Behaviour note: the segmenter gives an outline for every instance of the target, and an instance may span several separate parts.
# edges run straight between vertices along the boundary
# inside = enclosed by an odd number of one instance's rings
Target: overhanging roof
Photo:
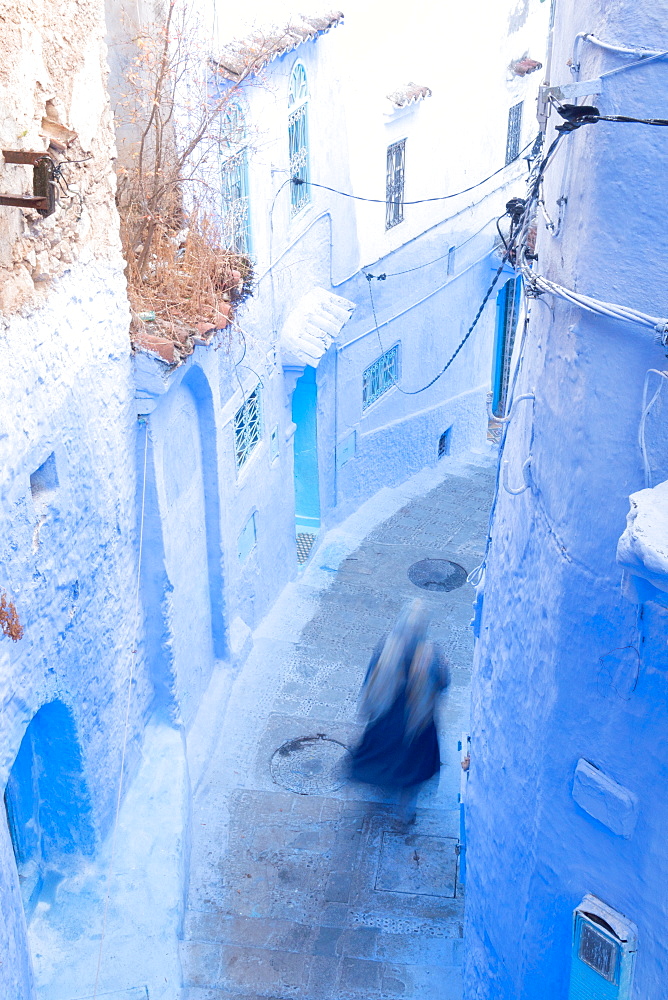
[[[236,83],[246,77],[254,75],[275,59],[293,50],[303,43],[312,40],[325,33],[342,22],[344,15],[339,11],[317,17],[301,15],[283,27],[272,26],[263,31],[257,31],[245,39],[233,41],[224,46],[218,57],[212,60],[222,77]]]

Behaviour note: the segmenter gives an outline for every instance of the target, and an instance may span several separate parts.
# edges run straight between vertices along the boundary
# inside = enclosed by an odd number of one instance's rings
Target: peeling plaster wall
[[[120,770],[130,669],[134,660],[125,767],[126,787],[136,770],[146,717],[154,698],[152,679],[144,667],[142,635],[137,636],[134,597],[137,569],[136,416],[128,334],[129,319],[114,202],[113,134],[106,90],[103,8],[93,1],[71,4],[0,5],[3,56],[0,78],[2,148],[43,150],[49,141],[40,135],[44,115],[76,130],[79,136],[60,159],[92,158],[70,168],[67,178],[84,199],[70,198],[47,219],[17,208],[0,208],[0,342],[2,346],[0,457],[0,586],[14,603],[25,632],[20,642],[0,637],[0,786],[4,789],[28,727],[43,705],[57,704],[39,715],[48,767],[41,766],[38,793],[23,787],[21,794],[38,802],[35,838],[43,841],[32,900],[26,897],[27,868],[22,866],[23,895],[30,915],[47,881],[53,905],[60,880],[75,876],[110,831]],[[15,1000],[34,997],[25,919],[5,809],[0,807],[0,858],[3,941],[0,968],[0,993]],[[29,168],[1,166],[0,189],[6,192],[32,192]],[[84,938],[75,944],[79,952],[87,950]],[[53,723],[49,719],[68,719],[67,727]]]
[[[644,376],[649,368],[665,368],[665,353],[648,330],[589,315],[547,295],[534,305],[517,393],[535,390],[535,404],[523,404],[509,427],[505,448],[511,485],[520,481],[520,465],[531,454],[532,487],[519,497],[500,492],[494,516],[475,669],[471,766],[467,796],[467,941],[466,1000],[564,1000],[568,995],[573,910],[589,891],[638,925],[638,948],[633,998],[659,1000],[664,995],[667,968],[665,886],[668,877],[666,699],[668,692],[667,610],[660,596],[639,606],[623,598],[616,552],[632,493],[645,486],[638,437]],[[568,196],[561,234],[553,239],[539,223],[539,272],[571,288],[659,316],[667,315],[663,261],[668,253],[660,165],[666,162],[667,145],[661,129],[600,123],[568,135],[545,178],[547,211],[558,218],[557,198]],[[569,83],[568,65],[576,32],[586,31],[619,44],[668,49],[665,14],[645,0],[636,3],[564,0],[557,5],[552,83]],[[667,63],[662,61],[611,76],[595,101],[603,113],[658,117],[668,89]],[[591,79],[630,60],[585,44],[580,79]],[[654,421],[648,443],[653,457],[664,455],[668,440],[664,422]],[[575,771],[602,772],[596,787],[584,788]]]
[[[42,705],[59,698],[71,711],[83,761],[83,773],[98,839],[109,830],[119,772],[130,664],[135,643],[134,588],[136,577],[136,518],[134,448],[136,422],[127,335],[128,318],[121,267],[90,260],[57,280],[41,309],[1,322],[4,364],[0,378],[4,433],[0,438],[0,463],[3,469],[1,515],[1,583],[15,603],[26,635],[17,643],[1,638],[5,658],[2,670],[2,724],[0,728],[0,762],[3,788],[29,721]],[[139,651],[135,668],[126,769],[129,776],[136,765],[144,717],[152,696]],[[54,489],[32,495],[30,477],[53,454],[58,480]],[[12,895],[3,896],[3,923],[21,935],[22,914],[11,913]],[[78,825],[81,802],[71,801],[71,823]],[[0,977],[10,973],[8,962],[2,962]],[[10,868],[16,864],[11,854],[2,862]],[[7,996],[31,996],[26,986],[23,994],[7,991]]]
[[[0,206],[0,311],[10,314],[25,305],[36,307],[49,293],[51,280],[64,273],[85,247],[94,247],[97,257],[112,261],[117,251],[118,219],[114,203],[115,177],[111,168],[115,141],[106,87],[106,50],[104,44],[104,14],[102,4],[94,0],[56,5],[46,0],[18,6],[9,0],[1,0],[0,7],[3,58],[0,67],[0,149],[43,151],[50,145],[41,127],[44,116],[79,133],[66,151],[53,153],[55,161],[84,160],[65,167],[63,178],[72,191],[59,190],[60,202],[54,214],[43,220],[33,209]],[[0,157],[0,191],[10,194],[32,194],[32,168],[7,164]]]

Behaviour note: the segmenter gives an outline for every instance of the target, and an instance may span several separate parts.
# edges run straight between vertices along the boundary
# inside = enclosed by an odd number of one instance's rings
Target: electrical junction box
[[[569,1000],[631,1000],[631,996],[637,936],[637,930],[633,923],[591,894],[587,894],[574,912],[573,937],[569,995]]]

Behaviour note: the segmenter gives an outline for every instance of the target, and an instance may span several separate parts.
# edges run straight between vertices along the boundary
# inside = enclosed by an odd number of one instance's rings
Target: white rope
[[[106,932],[111,892],[111,883],[115,858],[117,833],[122,798],[124,771],[128,739],[129,723],[137,651],[139,616],[141,566],[143,543],[148,443],[148,423],[145,421],[145,438],[139,544],[135,601],[135,623],[133,647],[131,653],[130,669],[128,683],[121,759],[113,829],[111,841],[111,855],[108,870],[107,885],[102,928],[98,953],[93,999],[98,998],[98,991],[104,941]]]
[[[668,372],[662,371],[655,369],[651,369],[647,371],[644,383],[642,405],[643,409],[639,427],[639,444],[642,454],[646,488],[651,488],[652,482],[651,469],[647,452],[645,438],[645,426],[647,417],[650,411],[660,394],[664,384],[664,380],[668,379]],[[657,388],[651,400],[647,404],[647,396],[650,374],[655,374],[661,377]]]

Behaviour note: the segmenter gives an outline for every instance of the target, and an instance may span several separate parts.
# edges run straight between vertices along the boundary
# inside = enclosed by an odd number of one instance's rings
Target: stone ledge
[[[572,790],[573,799],[582,809],[617,835],[629,839],[634,832],[638,811],[638,800],[634,794],[611,778],[588,761],[582,758],[578,761],[575,771]]]

